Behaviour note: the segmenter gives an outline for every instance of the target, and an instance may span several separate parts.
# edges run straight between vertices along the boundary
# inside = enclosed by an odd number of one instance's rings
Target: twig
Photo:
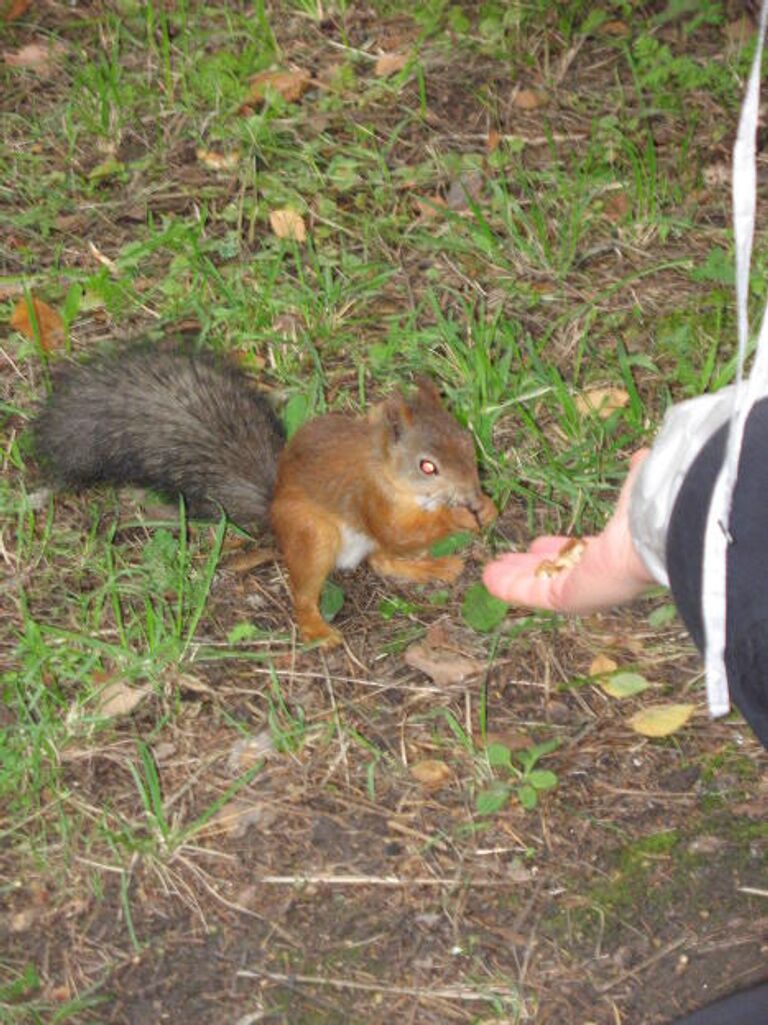
[[[414,987],[390,986],[380,983],[368,983],[350,979],[327,978],[318,976],[296,975],[272,972],[258,969],[250,970],[244,969],[237,972],[237,977],[252,978],[262,978],[291,985],[301,984],[326,986],[337,989],[349,989],[367,992],[386,993],[391,995],[412,996],[422,999],[437,999],[458,1000],[470,1002],[486,1002],[493,999],[507,999],[519,1004],[520,996],[518,990],[489,985],[484,993],[457,986],[432,989]]]
[[[352,886],[411,887],[425,886],[448,887],[456,887],[460,886],[490,888],[502,887],[509,888],[512,884],[510,880],[492,880],[484,878],[446,879],[427,877],[404,878],[393,876],[383,876],[339,875],[318,873],[305,875],[276,875],[264,876],[254,879],[254,884],[303,886],[310,885]]]

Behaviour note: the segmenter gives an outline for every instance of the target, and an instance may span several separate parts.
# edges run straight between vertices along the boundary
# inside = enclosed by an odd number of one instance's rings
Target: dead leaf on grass
[[[604,34],[616,38],[627,37],[630,33],[630,28],[626,23],[620,20],[611,20],[604,22],[600,27],[600,31]]]
[[[24,14],[30,5],[31,0],[0,0],[0,21],[9,21],[14,20],[20,17]]]
[[[596,677],[611,673],[618,669],[618,664],[611,658],[603,653],[599,653],[592,661],[587,674],[591,677]]]
[[[595,413],[602,419],[607,419],[613,412],[626,406],[629,401],[629,393],[624,389],[612,387],[590,388],[574,398],[574,405],[578,412],[583,415],[589,412]]]
[[[211,170],[220,171],[228,171],[234,169],[238,165],[240,158],[240,150],[235,150],[227,153],[199,148],[196,151],[196,155],[199,161]]]
[[[411,775],[426,788],[438,788],[444,785],[453,778],[453,774],[449,766],[444,761],[433,759],[426,759],[412,765],[410,769]]]
[[[306,239],[307,232],[304,220],[296,211],[287,208],[271,211],[269,215],[270,224],[273,231],[276,236],[283,239],[292,239],[302,244]]]
[[[603,205],[603,212],[607,219],[614,223],[621,221],[629,211],[630,204],[628,195],[622,188],[611,192],[605,199]]]
[[[275,753],[275,748],[271,733],[267,730],[263,730],[258,735],[239,739],[233,745],[227,761],[227,771],[231,776],[238,777],[264,759]]]
[[[409,58],[407,54],[390,53],[388,54],[382,54],[377,60],[374,67],[374,72],[377,77],[387,77],[403,69],[408,62]]]
[[[546,93],[541,90],[523,88],[518,90],[513,98],[512,103],[518,110],[530,111],[538,109],[544,106],[548,103],[549,99]]]
[[[419,220],[426,221],[443,216],[443,211],[448,207],[445,199],[438,195],[428,197],[413,197],[413,203]]]
[[[242,838],[250,827],[256,825],[263,826],[267,824],[269,808],[264,804],[235,799],[218,810],[211,820],[211,824],[219,827],[235,838]]]
[[[14,913],[10,918],[9,926],[12,933],[19,933],[28,931],[39,919],[42,913],[39,908],[28,908],[21,911]]]
[[[3,56],[4,62],[10,66],[22,68],[33,72],[43,78],[51,77],[57,70],[57,63],[68,51],[67,45],[60,41],[37,40],[27,44],[15,52],[4,51]]]
[[[95,700],[95,706],[98,714],[104,718],[129,715],[151,691],[150,686],[134,687],[122,680],[111,680],[105,684]]]
[[[432,647],[425,642],[411,644],[405,651],[404,658],[406,664],[425,673],[437,684],[441,686],[462,682],[484,671],[484,663],[460,654],[447,648]]]
[[[63,345],[65,338],[64,324],[60,315],[50,305],[35,297],[31,297],[32,311],[26,296],[18,302],[11,313],[10,326],[32,340],[38,338],[34,324],[35,320],[39,331],[39,343],[44,351],[51,352]]]
[[[244,100],[244,105],[260,105],[265,101],[268,89],[272,89],[278,93],[288,102],[297,102],[309,88],[312,83],[312,77],[309,71],[298,68],[287,71],[276,70],[260,72],[249,79],[249,91]]]
[[[635,714],[626,721],[628,726],[637,733],[650,737],[665,737],[678,731],[688,722],[695,710],[695,705],[683,703],[673,703],[648,706]]]

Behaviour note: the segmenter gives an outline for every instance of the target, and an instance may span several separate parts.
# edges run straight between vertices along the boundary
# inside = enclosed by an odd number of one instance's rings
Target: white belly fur
[[[344,570],[355,569],[376,547],[376,543],[370,536],[346,526],[341,526],[341,533],[342,546],[336,560],[336,568]]]

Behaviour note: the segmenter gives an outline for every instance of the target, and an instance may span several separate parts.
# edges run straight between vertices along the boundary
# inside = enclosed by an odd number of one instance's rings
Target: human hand
[[[507,602],[569,613],[583,614],[603,610],[636,598],[655,583],[634,547],[629,529],[629,504],[632,487],[642,463],[650,451],[644,448],[632,456],[630,471],[622,489],[615,511],[601,535],[584,539],[585,547],[580,559],[572,566],[547,575],[542,563],[556,558],[570,539],[562,536],[537,537],[527,553],[509,553],[490,563],[483,572],[483,581],[491,593]]]

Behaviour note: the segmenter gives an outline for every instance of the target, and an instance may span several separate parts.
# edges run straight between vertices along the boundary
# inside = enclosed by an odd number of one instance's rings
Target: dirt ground
[[[681,1013],[766,976],[768,945],[768,777],[766,756],[738,715],[712,723],[703,708],[700,661],[677,618],[652,628],[647,616],[666,601],[656,596],[628,610],[577,620],[542,620],[534,630],[513,610],[501,645],[463,624],[460,597],[490,554],[486,542],[476,541],[463,576],[444,605],[430,607],[417,589],[381,583],[364,567],[345,580],[346,602],[338,621],[349,647],[325,654],[276,639],[291,617],[279,564],[269,559],[246,574],[229,568],[227,551],[195,638],[200,647],[115,728],[51,752],[60,774],[31,827],[4,814],[0,843],[0,959],[7,973],[34,963],[39,978],[4,1004],[9,1022],[242,1025],[263,1021],[293,1025],[488,1025],[492,1022],[549,1025],[664,1025]],[[495,815],[478,815],[474,800],[488,773],[480,752],[483,733],[513,749],[555,737],[561,744],[544,762],[559,782],[529,811],[514,799]],[[642,703],[610,699],[586,674],[597,652],[641,671],[662,693],[698,702],[693,723],[670,738],[651,741],[626,728],[626,717]],[[463,123],[484,126],[475,97],[480,86],[503,91],[490,60],[468,66],[441,65],[428,79],[429,122],[400,136],[398,146],[412,153]],[[403,660],[404,647],[429,629],[453,653],[475,660],[480,669],[463,681],[438,685]],[[134,782],[137,743],[152,754],[169,822],[175,827],[208,819],[179,844],[165,841]],[[217,661],[207,656],[245,618],[265,631],[246,661]],[[57,524],[79,534],[109,529],[92,514],[93,497],[66,497],[57,502]],[[523,504],[512,497],[495,531],[503,543],[524,542],[531,532]],[[574,89],[581,76],[606,74],[588,45],[567,65],[560,87]],[[346,42],[360,47],[379,25],[371,12],[346,18]],[[669,303],[669,280],[662,269],[642,284],[643,303]],[[100,245],[130,237],[132,221],[116,217],[101,227]],[[575,105],[552,117],[554,128],[578,137],[583,125]],[[394,595],[408,603],[405,618],[383,619],[379,603]],[[106,335],[112,326],[96,319],[82,325],[80,345]],[[16,627],[21,615],[13,586],[2,597],[3,615]],[[182,195],[194,173],[180,158],[169,170]],[[45,620],[54,599],[36,593],[30,613]],[[397,275],[417,279],[420,268],[406,253]],[[382,134],[399,118],[394,108],[379,112]],[[7,397],[18,386],[10,361],[3,369]],[[97,824],[132,822],[130,839]],[[53,4],[39,16],[58,25],[62,10]],[[333,39],[339,27],[331,19],[315,32]],[[712,203],[709,225],[722,222],[722,206]],[[660,126],[659,151],[676,143]],[[9,481],[35,470],[9,466]],[[436,778],[413,770],[436,762]],[[531,331],[545,314],[537,307],[530,315]],[[336,378],[354,390],[354,372]],[[25,1011],[34,996],[46,1011]],[[416,86],[402,102],[419,103]],[[41,830],[52,840],[42,853]]]

